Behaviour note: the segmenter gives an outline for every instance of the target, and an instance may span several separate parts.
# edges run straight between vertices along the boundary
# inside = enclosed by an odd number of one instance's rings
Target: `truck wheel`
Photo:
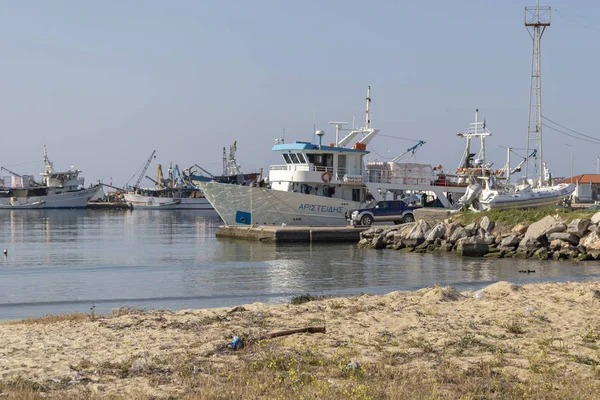
[[[367,214],[362,217],[360,221],[361,221],[361,225],[368,226],[370,226],[373,222],[373,218],[372,216]]]
[[[415,220],[413,214],[406,214],[403,218],[403,223],[407,223],[414,222]]]

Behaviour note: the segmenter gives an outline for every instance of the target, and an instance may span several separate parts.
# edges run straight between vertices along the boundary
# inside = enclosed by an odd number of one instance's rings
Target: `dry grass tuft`
[[[22,320],[9,321],[9,324],[14,325],[18,325],[23,324],[27,325],[34,324],[51,324],[55,323],[68,321],[73,322],[84,322],[90,320],[90,315],[85,313],[75,312],[71,313],[56,315],[45,315],[41,317],[20,319]]]

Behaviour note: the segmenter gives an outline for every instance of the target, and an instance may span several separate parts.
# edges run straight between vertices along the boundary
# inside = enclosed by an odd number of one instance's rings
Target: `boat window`
[[[304,156],[302,153],[298,153],[297,155],[300,163],[306,163]]]
[[[290,154],[290,159],[291,159],[293,163],[298,164],[299,162],[297,155],[294,153],[290,153],[289,156]]]
[[[311,153],[310,153],[306,155],[307,158],[309,163],[314,164],[315,162],[315,155]]]
[[[285,162],[289,164],[292,163],[288,154],[286,153],[284,153],[282,154],[285,161]]]

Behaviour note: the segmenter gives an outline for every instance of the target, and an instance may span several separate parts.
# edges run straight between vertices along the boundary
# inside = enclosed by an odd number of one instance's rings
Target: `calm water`
[[[398,290],[422,288],[434,284],[453,285],[460,289],[477,288],[499,280],[508,280],[512,282],[595,279],[600,278],[600,262],[544,262],[505,260],[465,259],[451,255],[412,254],[385,250],[358,249],[353,245],[272,245],[260,243],[215,239],[215,231],[221,220],[204,216],[194,211],[137,211],[118,212],[75,210],[30,210],[0,211],[0,247],[8,249],[8,256],[0,258],[0,320],[74,311],[88,312],[93,304],[96,312],[104,312],[121,305],[171,309],[227,306],[257,301],[280,302],[303,293],[330,294],[382,293]],[[536,274],[521,274],[518,269],[536,269]]]

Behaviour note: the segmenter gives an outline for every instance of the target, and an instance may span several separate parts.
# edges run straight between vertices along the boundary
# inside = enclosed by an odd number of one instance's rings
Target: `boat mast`
[[[542,146],[542,113],[541,80],[541,38],[546,28],[550,26],[551,20],[551,7],[540,7],[538,1],[536,7],[525,7],[525,25],[532,39],[532,56],[529,107],[527,153],[528,155],[531,149],[537,149],[539,157],[538,162],[539,183],[542,187],[545,182]],[[529,178],[529,163],[526,164],[526,178]]]
[[[371,129],[370,128],[370,121],[371,123],[370,116],[370,105],[371,101],[370,90],[370,86],[368,86],[366,101],[366,111],[365,130]]]

